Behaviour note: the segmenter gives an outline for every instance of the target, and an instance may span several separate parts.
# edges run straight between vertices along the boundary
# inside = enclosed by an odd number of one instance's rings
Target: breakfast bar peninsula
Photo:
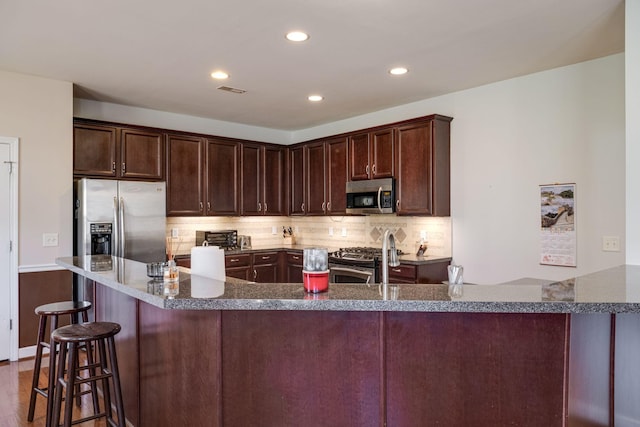
[[[162,283],[148,279],[144,263],[113,257],[98,263],[90,257],[59,258],[56,263],[93,281],[95,320],[118,322],[122,327],[117,347],[127,420],[134,426],[432,426],[576,426],[635,425],[640,419],[640,362],[640,266],[622,266],[561,282],[527,279],[496,285],[400,285],[383,300],[377,285],[334,284],[322,294],[306,294],[301,284],[260,284],[231,279],[223,282],[189,274],[189,269],[181,270],[178,290],[169,296]]]

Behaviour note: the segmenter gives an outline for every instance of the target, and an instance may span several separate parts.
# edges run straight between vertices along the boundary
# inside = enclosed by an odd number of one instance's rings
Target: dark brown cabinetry
[[[131,179],[160,180],[164,179],[164,137],[162,133],[149,130],[124,128],[120,127],[87,123],[77,119],[74,123],[74,175],[79,176]]]
[[[241,194],[242,200],[242,215],[285,215],[285,209],[283,185],[285,169],[284,156],[284,149],[277,147],[242,143],[242,190]]]
[[[287,270],[286,277],[286,283],[302,283],[303,279],[303,256],[302,252],[298,251],[286,251],[286,266]]]
[[[198,216],[204,213],[204,194],[203,178],[204,174],[203,143],[202,138],[173,135],[169,135],[167,145],[168,149],[167,162],[167,215],[186,216]]]
[[[167,214],[177,216],[224,215],[237,215],[239,211],[238,183],[239,179],[239,147],[237,142],[176,135],[168,135],[167,187]]]
[[[344,214],[346,210],[346,191],[348,156],[346,137],[339,138],[306,144],[290,151],[290,189],[291,201],[290,214],[295,215],[333,215]]]
[[[396,212],[400,215],[419,215],[450,216],[450,138],[449,131],[451,118],[442,116],[429,116],[427,119],[396,127],[395,148]]]
[[[305,187],[305,172],[304,168],[305,158],[305,146],[298,146],[289,150],[289,215],[304,215],[306,211],[305,200],[305,196],[306,192]]]
[[[238,143],[231,141],[227,141],[212,139],[207,139],[206,144],[206,215],[238,215],[240,212],[239,181],[239,155],[240,147]]]
[[[356,134],[349,137],[350,178],[352,181],[392,177],[394,173],[394,158],[393,129],[389,128],[365,133]]]
[[[274,283],[278,282],[279,258],[279,253],[275,251],[273,252],[261,252],[253,254],[253,280],[259,283]]]
[[[229,255],[225,255],[225,274],[229,277],[233,277],[249,281],[253,280],[253,272],[251,268],[252,258],[252,254],[231,254]]]
[[[419,265],[402,263],[397,267],[389,267],[389,283],[408,284],[440,284],[448,279],[447,267],[450,263],[450,260]]]

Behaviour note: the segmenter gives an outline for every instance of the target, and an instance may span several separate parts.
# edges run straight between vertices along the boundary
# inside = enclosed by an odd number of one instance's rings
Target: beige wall
[[[57,256],[67,256],[72,253],[72,133],[73,99],[71,83],[0,71],[0,136],[19,137],[19,271],[26,271],[51,268]],[[42,233],[59,233],[59,247],[42,247]]]

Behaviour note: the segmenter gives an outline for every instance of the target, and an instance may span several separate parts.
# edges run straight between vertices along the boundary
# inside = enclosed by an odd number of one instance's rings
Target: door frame
[[[19,357],[19,296],[18,273],[18,259],[19,249],[18,232],[19,228],[18,205],[19,157],[19,138],[15,137],[6,137],[0,136],[0,143],[9,145],[12,170],[9,179],[10,204],[9,209],[9,231],[10,239],[12,243],[9,262],[9,268],[10,318],[12,322],[10,333],[10,361],[16,361]]]

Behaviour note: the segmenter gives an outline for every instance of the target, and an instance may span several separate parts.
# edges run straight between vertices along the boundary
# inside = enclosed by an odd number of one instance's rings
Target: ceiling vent
[[[233,93],[239,94],[243,94],[247,91],[245,90],[236,88],[225,86],[218,86],[217,89]]]

